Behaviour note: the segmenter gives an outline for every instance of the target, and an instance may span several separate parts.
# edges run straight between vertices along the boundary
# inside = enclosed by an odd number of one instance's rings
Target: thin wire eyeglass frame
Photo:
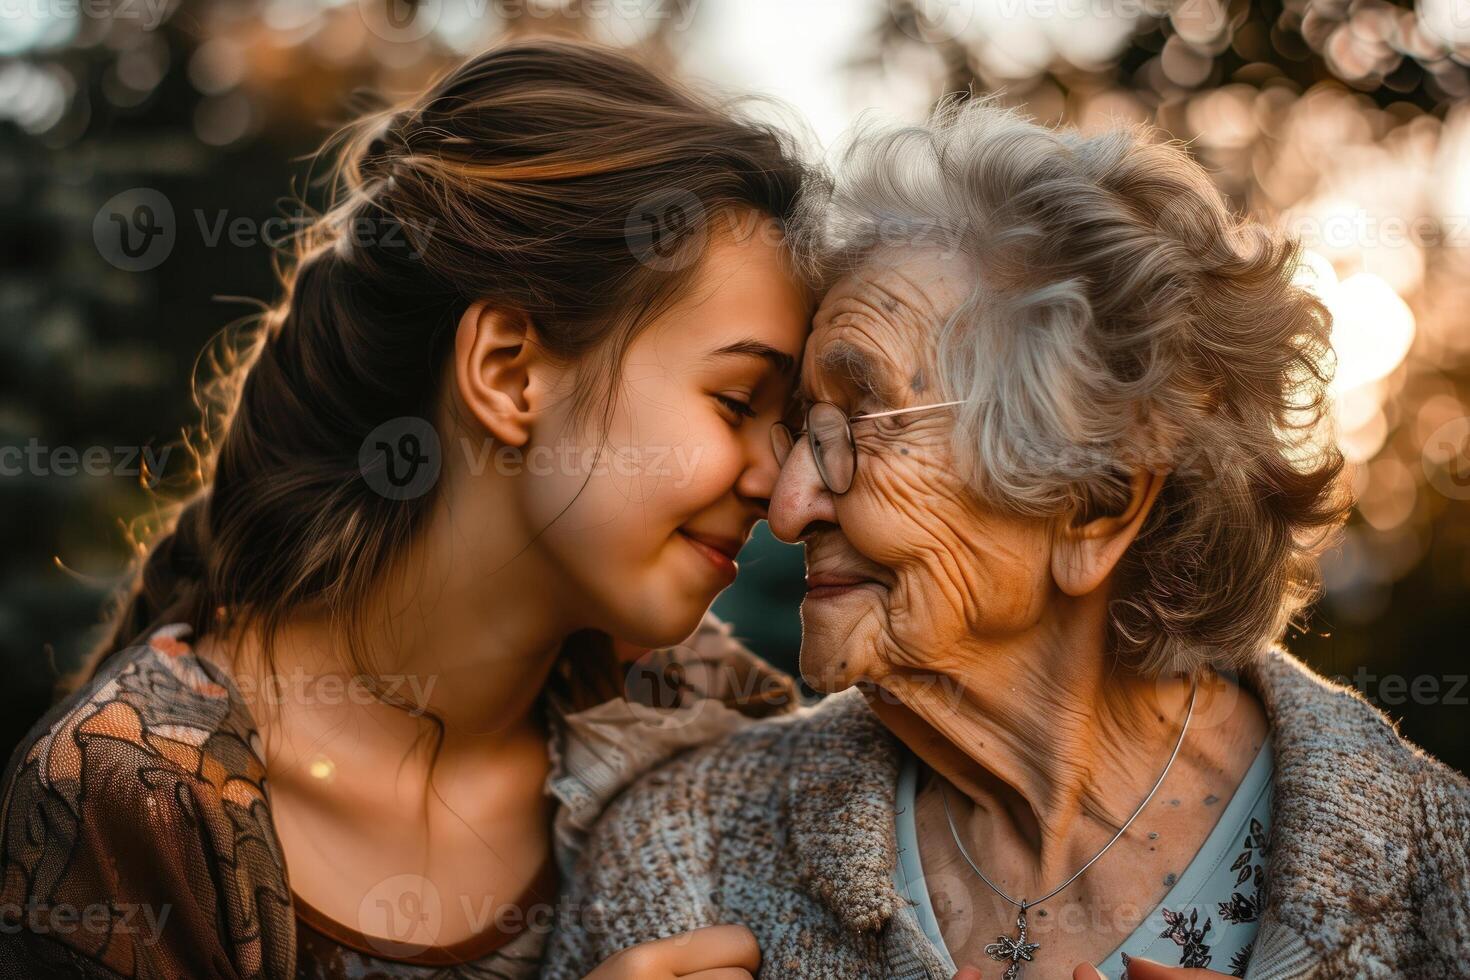
[[[813,402],[808,408],[806,414],[806,427],[794,433],[783,421],[774,423],[771,430],[772,446],[779,464],[784,465],[798,438],[805,435],[819,476],[828,490],[835,495],[845,494],[851,487],[856,475],[856,451],[851,429],[853,423],[868,420],[952,407],[962,404],[961,400],[957,400],[843,417],[846,442],[851,460],[851,471],[847,476],[846,484],[839,489],[828,474],[812,432],[811,415],[819,406],[827,405],[841,413],[841,409],[833,403],[824,401]]]

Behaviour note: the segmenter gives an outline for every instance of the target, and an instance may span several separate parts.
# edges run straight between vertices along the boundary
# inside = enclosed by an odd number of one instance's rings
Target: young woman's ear
[[[1064,593],[1078,597],[1091,593],[1105,582],[1141,529],[1167,477],[1167,473],[1140,470],[1131,474],[1129,499],[1122,512],[1068,525],[1057,531],[1052,546],[1051,567],[1054,580]]]
[[[494,439],[506,445],[521,446],[529,440],[531,421],[544,405],[552,366],[538,343],[530,318],[521,312],[493,306],[482,300],[468,306],[458,323],[454,349],[454,376],[459,399],[471,415],[480,422]]]

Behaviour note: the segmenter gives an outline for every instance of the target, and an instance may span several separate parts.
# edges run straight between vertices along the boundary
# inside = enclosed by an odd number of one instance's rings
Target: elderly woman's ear
[[[1165,472],[1138,470],[1130,475],[1128,500],[1120,512],[1059,524],[1053,538],[1051,553],[1051,571],[1057,586],[1067,595],[1081,597],[1098,589],[1108,578],[1140,531],[1167,477]]]

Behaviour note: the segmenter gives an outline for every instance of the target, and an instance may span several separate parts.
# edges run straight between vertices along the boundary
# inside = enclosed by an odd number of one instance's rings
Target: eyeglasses
[[[850,425],[855,422],[932,410],[960,405],[960,400],[852,416],[847,416],[837,405],[819,400],[811,405],[806,414],[806,427],[798,433],[782,422],[774,423],[771,432],[772,446],[779,464],[784,466],[794,447],[797,437],[805,434],[819,475],[829,492],[840,495],[850,490],[856,471],[856,453]]]

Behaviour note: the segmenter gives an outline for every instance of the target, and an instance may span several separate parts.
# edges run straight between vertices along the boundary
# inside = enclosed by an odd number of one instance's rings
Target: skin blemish
[[[1176,807],[1180,805],[1180,800],[1176,798],[1169,801],[1169,805]]]
[[[915,393],[921,393],[925,391],[927,383],[924,371],[921,369],[915,373],[910,382],[911,391]]]
[[[1165,885],[1171,886],[1175,884],[1177,880],[1177,874],[1171,872],[1166,874],[1163,880]]]
[[[1159,836],[1158,832],[1149,832],[1148,837],[1151,840],[1156,840]]]
[[[900,451],[901,455],[905,455],[905,456],[909,455],[909,450],[906,448],[901,448]]]
[[[1213,805],[1219,801],[1219,797],[1214,794],[1210,794],[1203,801],[1205,805]]]

